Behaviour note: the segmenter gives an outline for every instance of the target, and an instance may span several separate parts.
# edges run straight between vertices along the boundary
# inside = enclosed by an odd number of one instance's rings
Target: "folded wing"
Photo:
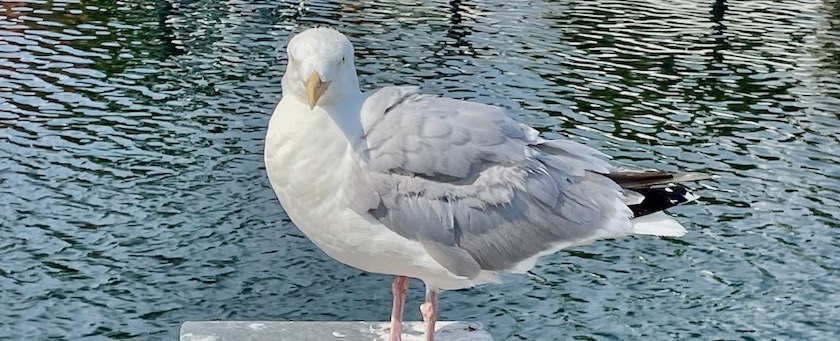
[[[563,247],[635,233],[675,235],[674,227],[663,225],[667,233],[646,227],[643,231],[634,231],[632,206],[643,205],[649,184],[628,174],[610,174],[612,168],[601,152],[572,141],[541,139],[536,130],[513,121],[499,107],[420,94],[408,87],[388,87],[373,93],[363,105],[361,119],[365,135],[355,146],[358,167],[350,179],[356,186],[346,197],[360,214],[368,214],[401,236],[421,242],[432,257],[456,275],[474,278],[481,270],[500,271],[519,269],[522,262]],[[636,184],[631,193],[622,188],[620,181]],[[668,208],[660,203],[643,207]]]

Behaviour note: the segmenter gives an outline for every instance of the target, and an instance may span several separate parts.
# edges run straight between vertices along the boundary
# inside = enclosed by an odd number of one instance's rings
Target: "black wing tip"
[[[635,188],[631,190],[644,196],[644,200],[638,204],[628,206],[632,211],[635,217],[640,217],[668,209],[672,207],[696,200],[699,198],[690,191],[686,186],[679,184],[672,184],[661,187]]]

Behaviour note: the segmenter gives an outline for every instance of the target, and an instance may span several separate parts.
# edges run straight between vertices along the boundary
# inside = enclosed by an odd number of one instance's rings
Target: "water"
[[[840,156],[840,47],[840,1],[661,2],[580,1],[516,3],[511,1],[472,2],[390,1],[368,6],[349,2],[211,1],[2,1],[0,7],[0,307],[0,337],[4,340],[47,340],[175,339],[179,321],[200,319],[387,320],[390,309],[389,277],[362,273],[326,258],[292,226],[269,188],[262,162],[262,143],[269,115],[279,97],[285,44],[290,34],[315,24],[333,24],[352,36],[364,88],[393,84],[420,84],[425,91],[500,105],[516,118],[552,136],[564,135],[602,149],[625,165],[715,173],[719,177],[696,185],[701,202],[673,210],[692,232],[678,240],[634,238],[603,242],[550,256],[534,270],[540,277],[511,276],[505,283],[442,295],[442,318],[483,321],[498,340],[675,340],[834,340],[840,332]],[[406,317],[419,320],[420,283],[414,282]]]

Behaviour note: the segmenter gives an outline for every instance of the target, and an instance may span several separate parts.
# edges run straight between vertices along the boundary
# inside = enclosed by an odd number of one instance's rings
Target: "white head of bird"
[[[327,107],[341,102],[345,99],[360,93],[357,75],[354,64],[354,50],[352,44],[346,36],[331,28],[319,27],[306,30],[293,37],[288,44],[287,50],[288,60],[287,68],[282,80],[283,92],[283,97],[295,97],[308,104],[311,110],[318,106]]]

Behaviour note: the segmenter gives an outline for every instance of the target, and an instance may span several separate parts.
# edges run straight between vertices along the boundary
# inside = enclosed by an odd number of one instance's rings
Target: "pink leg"
[[[437,319],[438,309],[438,293],[433,289],[427,289],[426,302],[420,305],[420,309],[424,322],[425,341],[434,341],[435,324]]]
[[[403,276],[395,276],[392,286],[393,302],[391,320],[390,341],[401,341],[401,331],[404,306],[409,285],[408,277]]]

